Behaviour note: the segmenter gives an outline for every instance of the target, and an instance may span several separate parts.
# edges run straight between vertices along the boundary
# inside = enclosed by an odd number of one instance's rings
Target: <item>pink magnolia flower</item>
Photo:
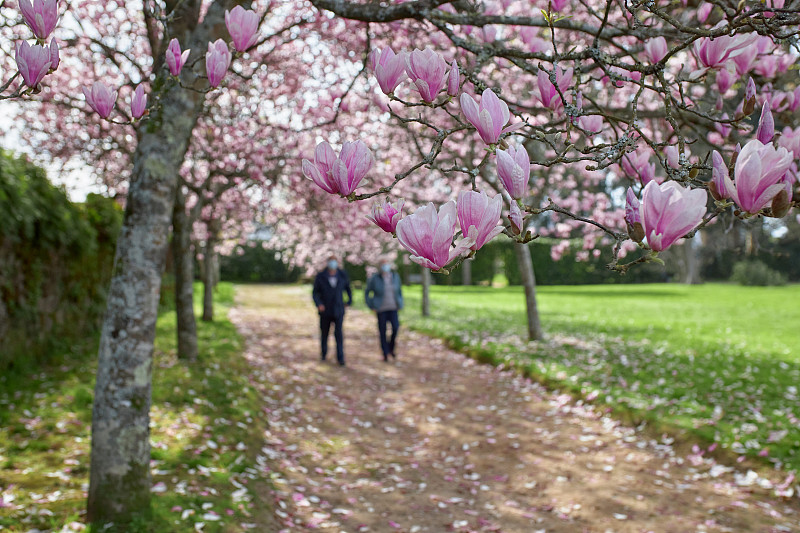
[[[424,51],[417,49],[406,55],[406,71],[412,82],[414,82],[424,102],[433,102],[444,87],[447,82],[447,65],[443,58],[430,47],[426,47]]]
[[[760,59],[753,65],[753,72],[767,79],[772,79],[777,75],[779,67],[778,59],[774,56],[764,55],[758,58]]]
[[[499,194],[490,199],[485,192],[461,191],[458,196],[457,205],[457,212],[459,224],[463,235],[475,240],[471,247],[472,250],[478,250],[486,243],[503,231],[503,226],[498,225],[503,205],[502,198]]]
[[[643,151],[628,153],[623,156],[620,164],[624,172],[632,179],[639,179],[643,186],[654,180],[659,182],[663,181],[663,178],[656,178],[655,171],[656,167],[654,163],[649,163],[649,159],[650,155],[648,151],[644,150]]]
[[[539,93],[539,99],[543,106],[556,111],[563,107],[563,103],[556,87],[552,84],[548,73],[540,69],[537,75],[537,86]],[[565,95],[572,82],[573,74],[572,66],[563,72],[558,66],[555,70],[556,82],[561,93]]]
[[[767,144],[771,142],[775,133],[773,116],[770,107],[770,102],[765,101],[763,105],[756,134],[756,138],[763,144]]]
[[[735,83],[736,79],[727,69],[719,70],[716,76],[716,83],[718,90],[721,95],[724,95],[732,86]]]
[[[640,208],[640,204],[638,199],[632,188],[628,187],[626,194],[625,221],[631,226],[637,223],[641,223]]]
[[[557,12],[561,12],[567,5],[569,2],[569,0],[551,0],[551,4],[553,11]]]
[[[30,46],[27,42],[23,41],[16,46],[16,61],[18,69],[26,85],[34,90],[49,71],[51,67],[51,53],[47,47],[36,44]]]
[[[213,87],[218,87],[225,75],[230,65],[232,57],[227,44],[224,40],[219,39],[213,43],[208,43],[208,50],[206,56],[206,68],[209,84]]]
[[[717,200],[721,200],[729,197],[725,183],[725,180],[728,179],[728,169],[720,153],[716,149],[712,153],[712,177],[709,185],[709,189],[713,197]]]
[[[30,27],[36,37],[42,41],[48,38],[55,28],[58,21],[58,0],[33,0],[32,4],[30,0],[19,0],[19,6],[26,24]]]
[[[366,215],[366,218],[373,222],[379,227],[386,232],[395,234],[398,223],[402,217],[402,208],[404,204],[404,200],[400,199],[395,206],[387,201],[380,203],[373,204],[371,215]]]
[[[757,92],[753,78],[751,77],[748,81],[745,91],[745,100],[755,100]]]
[[[735,69],[737,76],[742,77],[752,70],[757,56],[758,56],[758,46],[749,46],[744,49],[737,55],[733,58]]]
[[[147,96],[144,91],[144,85],[140,84],[136,88],[131,98],[131,113],[133,118],[137,119],[142,117],[145,111],[147,103]]]
[[[745,211],[752,214],[756,214],[770,202],[784,187],[781,180],[790,167],[793,159],[792,154],[784,147],[775,148],[770,144],[765,145],[757,139],[750,141],[743,147],[736,160],[734,168],[735,184],[729,177],[725,177],[725,185],[728,196]]]
[[[794,158],[800,159],[800,127],[793,129],[786,125],[783,130],[781,135],[778,140],[778,145],[787,149],[788,151],[793,153]]]
[[[632,188],[628,187],[626,194],[626,202],[624,219],[626,223],[628,234],[635,242],[641,242],[644,238],[644,230],[641,221],[640,208],[640,204],[638,199]]]
[[[361,140],[353,142],[344,142],[339,156],[337,157],[333,150],[326,141],[316,146],[314,164],[304,158],[302,164],[303,174],[328,193],[348,196],[356,189],[373,165],[373,158],[369,149]]]
[[[449,76],[448,75],[447,93],[449,96],[454,97],[458,95],[459,91],[459,87],[460,75],[457,63],[454,59],[451,65]]]
[[[467,237],[457,242],[455,247],[451,247],[456,228],[458,222],[456,204],[452,200],[442,206],[437,213],[435,206],[431,203],[420,208],[414,213],[400,220],[396,228],[397,237],[400,244],[412,254],[410,259],[416,263],[433,270],[439,270],[454,259],[468,252],[475,241]]]
[[[235,49],[239,52],[244,52],[256,43],[258,36],[257,32],[259,23],[259,17],[254,11],[245,9],[241,6],[237,5],[231,11],[225,10],[225,23],[229,33],[231,35]]]
[[[664,153],[665,151],[667,165],[671,168],[676,169],[680,167],[680,153],[679,149],[677,145],[669,145],[664,148]],[[688,153],[686,150],[683,157],[688,158]]]
[[[756,42],[758,35],[750,33],[731,36],[725,35],[714,38],[703,38],[694,42],[693,49],[700,65],[706,69],[717,68],[724,68],[728,61],[745,52],[747,48]]]
[[[504,187],[511,197],[515,199],[520,199],[526,197],[530,174],[530,162],[529,155],[523,145],[518,148],[511,146],[505,151],[499,149],[496,151],[497,161],[497,169],[498,175]]]
[[[108,118],[114,107],[117,96],[117,92],[112,92],[106,85],[99,81],[93,84],[91,88],[87,86],[81,87],[87,102],[94,111],[103,118]]]
[[[507,104],[498,98],[492,90],[488,88],[483,91],[480,106],[475,101],[470,95],[463,93],[460,98],[461,107],[467,120],[476,128],[483,141],[488,145],[496,144],[502,134],[516,130],[524,124],[520,123],[502,129],[509,120],[510,116]]]
[[[57,70],[60,63],[60,59],[59,48],[55,36],[51,40],[49,47],[50,59],[50,72]]]
[[[714,5],[708,2],[702,2],[697,9],[698,22],[705,23],[713,9]]]
[[[316,145],[314,162],[313,163],[304,158],[302,161],[302,170],[304,175],[328,193],[335,194],[339,192],[338,187],[332,176],[331,171],[337,159],[337,157],[330,145],[326,141]]]
[[[586,131],[589,136],[599,133],[602,131],[603,123],[603,117],[600,115],[586,115],[579,117],[578,122],[579,126]]]
[[[642,225],[650,248],[656,251],[663,251],[701,222],[706,210],[707,195],[703,189],[693,189],[684,187],[673,181],[660,184],[653,181],[645,186],[642,196],[640,211]]]
[[[190,48],[182,52],[178,39],[172,38],[169,44],[166,53],[166,63],[172,76],[179,76],[182,69],[188,58],[190,53]]]
[[[375,48],[369,55],[368,62],[375,75],[381,89],[384,94],[391,94],[406,77],[406,53],[395,54],[393,50],[388,46],[382,49]]]
[[[645,56],[651,64],[656,64],[667,55],[668,49],[667,43],[665,37],[656,37],[658,38],[649,39],[644,46]]]

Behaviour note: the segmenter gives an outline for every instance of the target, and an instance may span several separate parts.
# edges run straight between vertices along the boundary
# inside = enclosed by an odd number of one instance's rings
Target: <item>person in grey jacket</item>
[[[392,269],[392,262],[385,260],[381,262],[380,271],[369,278],[365,291],[365,297],[367,306],[377,313],[380,342],[384,361],[388,361],[389,356],[396,360],[395,344],[399,326],[398,312],[403,306],[403,300],[400,275]],[[387,339],[387,323],[391,323],[392,329],[391,336]]]

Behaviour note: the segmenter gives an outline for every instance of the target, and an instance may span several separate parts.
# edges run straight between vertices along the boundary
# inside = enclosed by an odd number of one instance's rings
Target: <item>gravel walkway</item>
[[[509,373],[477,363],[444,347],[441,341],[401,329],[397,363],[381,362],[374,315],[350,310],[345,320],[346,369],[336,366],[332,334],[329,362],[318,361],[318,322],[308,287],[240,286],[231,318],[246,338],[246,355],[254,367],[270,425],[261,458],[264,474],[272,478],[276,515],[284,531],[387,532],[684,532],[707,531],[751,532],[800,531],[800,500],[774,496],[781,483],[778,472],[771,481],[750,472],[740,472],[703,457],[699,450],[688,456],[680,456],[668,443],[651,441],[595,409]]]

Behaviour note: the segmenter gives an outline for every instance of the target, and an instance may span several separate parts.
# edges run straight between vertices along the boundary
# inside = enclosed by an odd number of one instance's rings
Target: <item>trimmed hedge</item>
[[[220,279],[224,281],[252,283],[289,283],[296,282],[300,279],[302,272],[298,269],[285,265],[282,261],[279,253],[273,250],[264,248],[259,242],[252,246],[238,246],[232,255],[220,257]]]
[[[62,189],[55,187],[48,181],[44,170],[21,158],[0,151],[0,370],[43,361],[54,346],[67,344],[93,334],[97,330],[104,308],[106,291],[110,278],[117,236],[122,220],[122,209],[112,200],[91,193],[84,204],[72,204]]]

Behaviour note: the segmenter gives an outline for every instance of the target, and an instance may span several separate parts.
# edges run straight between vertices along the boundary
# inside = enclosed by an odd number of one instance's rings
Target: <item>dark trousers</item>
[[[343,334],[342,330],[343,324],[343,316],[320,315],[321,342],[321,358],[325,360],[328,349],[328,338],[331,324],[334,324],[334,333],[337,350],[337,361],[344,364],[344,355]]]
[[[398,310],[391,310],[389,311],[385,311],[377,312],[378,325],[381,347],[384,357],[390,354],[394,354],[395,348],[395,342],[399,327]],[[391,323],[392,329],[391,337],[387,340],[387,323]]]

